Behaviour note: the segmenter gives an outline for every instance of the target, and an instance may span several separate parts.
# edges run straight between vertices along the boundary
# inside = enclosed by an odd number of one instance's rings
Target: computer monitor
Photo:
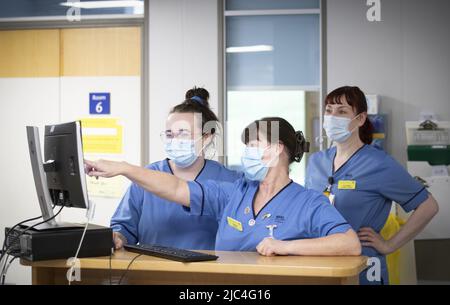
[[[67,207],[72,207],[88,209],[89,205],[86,182],[82,145],[81,122],[77,121],[68,123],[45,126],[44,153],[44,160],[42,159],[38,128],[33,126],[27,126],[27,134],[30,157],[37,194],[43,218],[48,222],[36,227],[37,230],[79,227],[81,225],[66,223],[57,223],[53,218],[53,205],[61,205]]]
[[[46,173],[47,183],[51,198],[56,198],[56,205],[63,205],[69,207],[88,208],[88,198],[86,186],[86,176],[84,168],[84,163],[82,147],[81,128],[81,123],[77,121],[58,125],[45,126],[44,155],[44,170]]]

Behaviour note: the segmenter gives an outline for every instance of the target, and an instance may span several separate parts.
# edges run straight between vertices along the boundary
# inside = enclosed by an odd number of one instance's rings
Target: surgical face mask
[[[245,176],[248,180],[255,181],[260,181],[264,180],[267,175],[270,166],[268,165],[272,162],[265,164],[262,159],[264,154],[267,149],[260,148],[256,147],[246,147],[243,154],[241,158],[241,162],[242,166]]]
[[[349,126],[352,121],[358,117],[358,116],[352,119],[341,117],[329,115],[324,115],[324,121],[323,126],[326,132],[328,138],[329,138],[333,141],[338,143],[342,143],[348,140],[352,134],[353,130],[349,130]]]
[[[197,160],[198,156],[195,150],[195,144],[197,141],[190,139],[191,140],[181,139],[173,139],[165,144],[165,150],[168,157],[174,162],[177,167],[182,168],[186,168],[190,166]]]

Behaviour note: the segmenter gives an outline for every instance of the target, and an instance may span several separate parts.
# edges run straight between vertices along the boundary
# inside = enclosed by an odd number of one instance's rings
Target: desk
[[[253,252],[237,252],[203,251],[220,256],[217,261],[189,263],[182,263],[149,256],[140,256],[134,261],[122,282],[124,284],[197,284],[201,285],[210,284],[252,284],[256,285],[289,284],[359,284],[358,274],[366,267],[367,257],[319,257],[289,256],[265,257]],[[110,273],[114,284],[118,282],[132,260],[137,254],[121,250],[115,252],[111,259],[107,257],[85,258],[80,259],[81,267],[81,282],[75,282],[72,284],[110,284]],[[32,284],[67,284],[66,275],[68,268],[65,260],[56,260],[32,262],[21,259],[21,264],[32,268]]]

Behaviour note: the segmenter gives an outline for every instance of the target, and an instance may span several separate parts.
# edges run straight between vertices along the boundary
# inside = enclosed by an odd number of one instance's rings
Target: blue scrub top
[[[253,202],[259,187],[259,183],[242,178],[233,183],[221,183],[214,181],[194,181],[188,183],[190,192],[190,208],[193,215],[213,216],[219,223],[216,241],[216,250],[231,251],[256,251],[256,247],[264,238],[269,237],[269,230],[266,226],[273,225],[277,226],[273,231],[273,237],[279,240],[292,240],[323,237],[331,234],[347,232],[351,227],[343,217],[328,203],[328,199],[320,193],[312,190],[307,190],[298,184],[291,182],[285,187],[264,206],[256,216],[253,210]]]
[[[115,231],[122,233],[127,239],[129,244],[152,244],[197,250],[210,250],[214,249],[216,233],[218,225],[213,217],[192,216],[188,209],[176,203],[165,200],[147,191],[138,185],[134,183],[127,190],[111,220],[111,228]],[[210,179],[221,181],[233,182],[240,178],[242,174],[229,170],[219,163],[211,160],[205,160],[204,167],[194,180],[199,181],[206,181]],[[145,168],[173,174],[167,159],[151,164]]]
[[[383,151],[369,145],[365,145],[356,152],[341,168],[334,172],[333,167],[336,151],[336,147],[311,155],[308,163],[306,177],[306,187],[322,192],[328,187],[330,178],[332,183],[331,192],[334,196],[334,205],[337,209],[356,231],[363,227],[370,227],[379,233],[384,226],[391,210],[392,201],[398,202],[406,212],[413,211],[428,198],[428,193],[425,187],[417,181],[396,161]],[[388,277],[385,257],[370,247],[363,247],[362,254],[371,257],[378,257],[381,262],[381,269],[382,283],[388,283]],[[355,183],[355,188],[339,189],[339,181],[350,181]],[[366,278],[362,274],[360,283],[366,283]]]

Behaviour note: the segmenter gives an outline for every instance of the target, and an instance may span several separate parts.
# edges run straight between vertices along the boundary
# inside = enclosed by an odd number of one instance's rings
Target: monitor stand
[[[80,229],[85,227],[85,224],[81,224],[65,222],[57,222],[52,219],[51,221],[40,224],[32,228],[31,230],[38,231],[50,231],[63,230],[76,229]],[[32,223],[26,225],[22,225],[21,227],[27,229],[25,228],[35,225]],[[34,222],[35,224],[43,221],[41,220],[39,221]]]

